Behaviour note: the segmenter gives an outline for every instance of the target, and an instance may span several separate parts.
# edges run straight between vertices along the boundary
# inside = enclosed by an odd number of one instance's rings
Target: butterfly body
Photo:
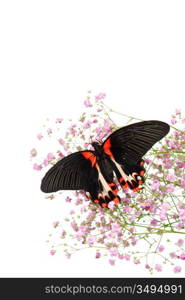
[[[143,166],[144,162],[142,158],[144,155],[153,145],[167,134],[169,130],[169,125],[160,121],[143,121],[123,127],[115,131],[101,144],[97,142],[92,143],[94,150],[86,150],[73,153],[57,162],[46,174],[42,180],[41,187],[41,191],[48,193],[55,192],[59,190],[83,190],[88,193],[93,202],[99,204],[103,207],[107,207],[109,202],[112,201],[119,204],[120,200],[118,193],[119,186],[123,189],[129,188],[135,192],[139,191],[144,181],[144,176],[145,170]]]

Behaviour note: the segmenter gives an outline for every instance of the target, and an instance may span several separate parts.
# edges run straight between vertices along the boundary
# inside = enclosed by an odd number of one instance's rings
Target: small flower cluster
[[[103,209],[89,200],[83,191],[70,192],[72,196],[67,192],[51,194],[49,198],[62,197],[70,205],[74,204],[76,209],[71,209],[69,216],[61,222],[53,222],[54,240],[49,240],[50,254],[54,255],[60,248],[65,254],[69,259],[72,254],[81,249],[88,248],[95,250],[94,258],[108,257],[108,261],[112,266],[119,262],[129,261],[135,264],[142,264],[150,273],[163,271],[166,265],[170,265],[175,273],[181,272],[182,263],[185,259],[185,242],[183,234],[185,234],[185,204],[184,200],[185,190],[185,175],[184,171],[185,165],[185,132],[183,128],[185,121],[180,110],[176,110],[171,119],[171,130],[168,136],[156,144],[145,156],[146,171],[144,188],[137,193],[127,189],[118,191],[122,202],[117,206],[113,201],[109,203],[108,208]],[[43,173],[60,159],[73,152],[91,148],[91,141],[102,140],[118,128],[112,117],[116,112],[108,107],[104,102],[106,95],[101,93],[93,97],[89,90],[88,95],[84,101],[85,112],[75,121],[58,118],[50,125],[44,126],[44,130],[37,135],[38,141],[46,140],[47,146],[53,142],[52,146],[55,151],[49,152],[42,156],[36,148],[31,149],[30,155],[33,162],[33,169],[39,171],[44,169]],[[127,119],[127,123],[139,119],[132,117],[128,117],[122,114]],[[65,128],[65,134],[62,136],[63,128]],[[179,125],[177,130],[175,126]]]

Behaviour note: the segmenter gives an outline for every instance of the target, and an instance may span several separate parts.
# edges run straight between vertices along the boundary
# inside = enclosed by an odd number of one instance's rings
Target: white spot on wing
[[[100,170],[99,166],[97,164],[96,167],[98,171],[98,178],[102,185],[103,189],[103,191],[98,195],[104,196],[102,197],[108,196],[109,198],[108,192],[111,191],[110,187],[106,181]]]
[[[129,181],[131,183],[133,179],[135,182],[135,179],[132,175],[137,175],[137,173],[131,173],[133,174],[128,176],[124,173],[124,172],[120,165],[121,164],[119,164],[113,159],[112,159],[118,170],[123,178],[124,178],[125,182]]]

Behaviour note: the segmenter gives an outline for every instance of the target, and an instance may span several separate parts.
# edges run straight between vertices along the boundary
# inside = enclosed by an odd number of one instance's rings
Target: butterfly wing
[[[104,142],[102,146],[105,152],[111,156],[113,155],[116,160],[121,163],[125,160],[131,160],[136,163],[143,157],[146,153],[156,142],[160,140],[168,133],[170,128],[168,124],[160,121],[143,121],[126,126],[121,128],[117,130],[108,137]]]
[[[119,199],[116,188],[115,184],[111,182],[113,178],[113,172],[111,169],[112,176],[109,169],[109,173],[108,177],[103,175],[98,164],[96,156],[93,151],[82,151],[73,153],[57,162],[53,167],[51,167],[42,180],[41,185],[41,190],[46,193],[56,192],[60,190],[83,190],[89,193],[89,196],[93,202],[99,204],[103,207],[106,207],[111,200],[113,200],[117,203]],[[107,179],[109,182],[108,184]]]
[[[102,156],[96,164],[95,167],[97,171],[97,183],[95,187],[89,179],[88,184],[88,191],[92,200],[96,203],[101,205],[103,207],[107,207],[110,201],[114,201],[116,204],[120,202],[120,197],[116,194],[118,194],[118,190],[116,185],[113,179],[113,169],[111,165],[110,160]]]
[[[93,151],[82,151],[76,152],[71,154],[57,162],[46,174],[42,180],[41,185],[41,190],[46,193],[55,192],[59,190],[87,190],[88,186],[88,178],[92,179],[93,176],[97,177],[96,173],[97,173],[94,167],[96,161],[96,157]]]
[[[106,139],[102,145],[104,151],[110,158],[113,163],[113,168],[122,187],[124,188],[128,187],[136,191],[140,190],[140,186],[144,181],[143,175],[145,171],[143,167],[144,162],[142,158],[146,153],[154,144],[160,140],[168,133],[170,128],[168,124],[160,121],[143,121],[126,126],[121,128],[117,130],[113,133]]]

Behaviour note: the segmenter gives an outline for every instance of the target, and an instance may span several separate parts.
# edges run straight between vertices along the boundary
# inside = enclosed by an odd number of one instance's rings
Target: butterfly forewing
[[[93,151],[82,151],[80,152],[73,153],[57,162],[46,174],[42,180],[41,186],[41,190],[46,193],[55,192],[59,190],[82,190],[80,189],[86,190],[88,187],[88,180],[92,180],[92,178],[97,176],[96,171],[92,166],[92,160],[96,161],[96,157]],[[88,159],[84,158],[84,154],[90,158]]]
[[[119,163],[123,163],[123,160],[128,160],[134,162],[132,163],[137,163],[155,143],[164,137],[169,131],[169,125],[163,122],[159,121],[143,121],[126,126],[117,130],[108,137],[105,141],[102,146],[105,152],[112,157]]]

